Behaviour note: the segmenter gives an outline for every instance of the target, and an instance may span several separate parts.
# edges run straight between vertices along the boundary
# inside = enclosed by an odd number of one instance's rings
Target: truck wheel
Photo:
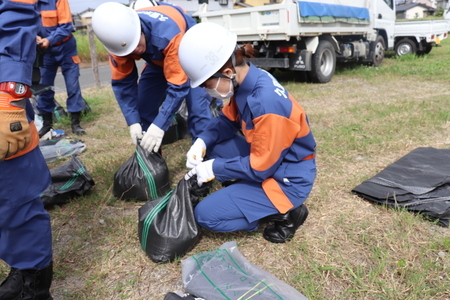
[[[409,54],[416,54],[416,50],[417,48],[414,42],[411,40],[407,38],[405,38],[396,43],[395,48],[395,52],[397,56],[401,56]]]
[[[386,48],[384,38],[380,35],[378,35],[376,40],[374,46],[372,54],[371,65],[377,67],[381,64],[384,58],[384,53]]]
[[[308,72],[310,76],[311,81],[317,83],[326,83],[330,81],[334,74],[336,65],[336,56],[335,51],[333,45],[329,41],[325,40],[321,40],[315,53],[312,58],[311,67],[311,71]]]

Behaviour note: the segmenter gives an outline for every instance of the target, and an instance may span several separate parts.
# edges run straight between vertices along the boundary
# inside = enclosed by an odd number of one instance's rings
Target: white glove
[[[187,153],[186,157],[187,155],[186,167],[190,169],[194,168],[196,166],[203,161],[203,157],[205,156],[206,152],[206,146],[204,142],[201,138],[197,138],[196,140]]]
[[[197,175],[197,183],[200,188],[204,182],[208,182],[214,179],[215,177],[213,170],[213,165],[214,159],[212,159],[204,162],[200,163],[192,169],[186,174],[184,178],[185,180],[189,180],[192,176]]]
[[[147,131],[144,135],[141,142],[141,146],[146,150],[149,152],[153,151],[157,153],[161,145],[165,132],[157,126],[153,124],[151,124]]]
[[[134,145],[137,145],[137,141],[138,139],[142,139],[143,135],[142,128],[140,124],[139,123],[135,123],[129,126],[130,134],[132,141]]]

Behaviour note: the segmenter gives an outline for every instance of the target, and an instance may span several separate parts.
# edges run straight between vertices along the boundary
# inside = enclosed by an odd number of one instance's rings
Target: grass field
[[[311,300],[338,299],[441,300],[450,299],[450,231],[405,210],[395,210],[372,204],[352,194],[352,189],[417,147],[450,148],[450,40],[444,40],[441,47],[433,49],[430,54],[422,57],[409,56],[398,58],[388,54],[381,67],[375,68],[354,64],[338,65],[336,74],[330,83],[320,85],[301,82],[295,73],[274,73],[308,113],[311,127],[317,141],[317,156],[318,178],[306,204],[311,214],[290,243],[283,244],[271,244],[262,237],[262,228],[254,232],[217,233],[204,231],[201,240],[187,256],[217,248],[226,241],[236,241],[242,254],[249,260],[295,288]],[[133,154],[134,147],[131,143],[125,122],[109,86],[83,90],[83,94],[94,111],[81,122],[88,134],[82,138],[88,149],[79,156],[97,184],[87,196],[74,199],[69,203],[49,210],[52,218],[55,273],[52,291],[55,299],[162,299],[167,292],[182,289],[180,260],[166,264],[154,264],[141,249],[137,234],[137,210],[144,203],[126,202],[116,199],[111,192],[114,172]],[[185,154],[189,147],[189,140],[182,140],[163,147],[163,154],[170,170],[172,185],[176,184],[185,173]],[[68,120],[56,124],[57,129],[63,129],[70,133]],[[6,276],[9,268],[4,263],[0,267],[0,278]],[[65,95],[60,94],[57,99],[63,105]],[[59,161],[49,166],[53,167],[63,162]]]

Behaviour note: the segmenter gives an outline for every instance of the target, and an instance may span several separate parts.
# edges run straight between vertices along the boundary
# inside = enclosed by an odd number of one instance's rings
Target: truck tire
[[[405,38],[396,43],[395,48],[395,52],[397,56],[401,56],[409,54],[416,54],[417,48],[415,42],[408,38]]]
[[[386,48],[384,38],[380,35],[378,35],[376,41],[374,42],[372,55],[371,60],[371,65],[377,67],[381,64],[384,58],[384,53]]]
[[[311,71],[308,72],[311,81],[315,83],[326,83],[330,81],[334,74],[336,65],[336,56],[334,48],[332,44],[327,40],[321,40],[314,55],[313,54],[311,65]]]

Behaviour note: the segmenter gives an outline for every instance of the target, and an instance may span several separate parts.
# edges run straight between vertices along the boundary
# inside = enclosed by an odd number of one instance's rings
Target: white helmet
[[[184,71],[191,80],[191,87],[197,87],[208,79],[220,69],[226,63],[233,53],[235,49],[237,40],[236,34],[231,32],[225,28],[215,23],[209,22],[203,22],[195,25],[185,33],[181,41],[178,52],[180,64]]]
[[[137,10],[148,7],[156,6],[158,5],[155,0],[136,0],[129,6],[135,10]]]
[[[106,2],[97,7],[94,12],[92,18],[92,27],[95,34],[109,52],[118,56],[125,56],[133,52],[139,43],[141,35],[141,29],[140,20],[136,12],[132,9],[116,2]]]

